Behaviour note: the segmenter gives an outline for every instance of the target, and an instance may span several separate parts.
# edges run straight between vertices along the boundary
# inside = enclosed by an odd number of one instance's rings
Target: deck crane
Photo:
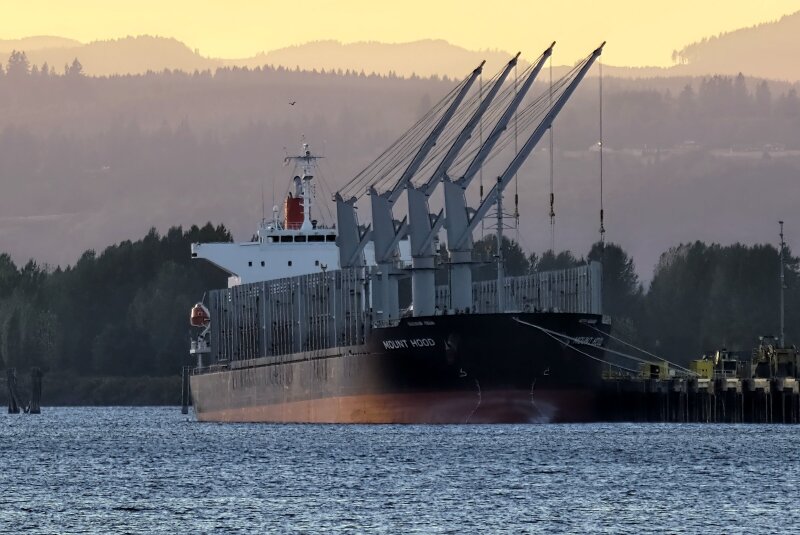
[[[427,200],[442,180],[449,180],[447,172],[469,139],[511,71],[518,64],[519,52],[504,68],[480,105],[463,129],[427,182],[416,187],[409,182],[407,189],[410,227],[409,232],[412,261],[412,291],[413,313],[416,317],[435,314],[435,262],[434,239],[445,221],[443,208],[438,214],[430,214]],[[503,115],[511,115],[523,98],[545,61],[551,55],[555,42],[544,53],[536,65],[532,66],[522,90],[517,93],[509,107],[511,111],[506,110]]]
[[[374,245],[375,259],[380,277],[374,280],[373,299],[377,306],[378,318],[384,320],[393,320],[399,317],[399,305],[398,278],[399,272],[395,272],[394,259],[399,241],[405,237],[408,230],[407,217],[399,222],[395,221],[392,214],[392,208],[424,161],[470,89],[481,73],[485,60],[472,73],[466,82],[420,147],[411,162],[391,189],[379,194],[373,185],[369,191],[370,197],[373,229],[372,238]]]
[[[399,222],[393,219],[392,207],[426,159],[481,72],[486,61],[483,61],[468,77],[428,135],[420,145],[412,160],[392,187],[383,192],[378,192],[375,185],[370,186],[369,191],[372,216],[372,229],[360,230],[355,214],[354,199],[344,200],[339,193],[335,196],[339,229],[340,262],[342,267],[351,267],[360,264],[363,248],[371,238],[374,245],[375,259],[379,276],[373,279],[373,305],[378,320],[388,321],[399,318],[399,310],[397,280],[399,273],[394,266],[395,254],[399,241],[405,237],[408,227],[407,218]]]
[[[373,237],[372,225],[359,226],[355,207],[358,197],[344,194],[341,189],[334,195],[333,199],[336,204],[336,220],[339,231],[337,242],[339,248],[340,264],[342,268],[364,266],[364,259],[363,252],[366,245]],[[421,146],[414,159],[403,174],[398,183],[409,180],[413,176],[413,172],[408,176],[410,170],[416,171],[437,140],[429,138],[436,132],[436,138],[441,132],[437,125],[431,132],[428,139]],[[480,73],[485,62],[481,63],[462,83],[454,100],[460,103],[463,98],[461,93],[465,86],[467,90],[463,91],[464,95]],[[453,115],[448,108],[442,118]],[[425,147],[430,139],[431,143],[429,147]],[[391,190],[398,189],[402,192],[402,188],[395,187]],[[451,106],[454,112],[456,106]]]
[[[468,223],[468,210],[465,194],[467,188],[482,166],[519,107],[547,60],[551,57],[555,41],[541,56],[518,90],[514,98],[503,113],[461,177],[457,179],[444,178],[445,210],[445,225],[449,250],[455,269],[451,270],[451,281],[452,285],[467,284],[471,294],[471,276],[472,246],[471,239],[463,251],[455,250],[450,246]],[[465,302],[451,301],[451,309],[464,310],[471,306],[471,295]],[[454,292],[452,296],[456,297],[460,294]]]
[[[491,147],[485,151],[482,147],[475,159],[462,178],[456,181],[445,181],[445,190],[446,225],[448,240],[448,247],[451,258],[451,307],[456,310],[465,310],[472,306],[472,276],[470,264],[472,260],[472,233],[491,207],[499,201],[503,191],[533,150],[600,54],[605,44],[604,42],[585,60],[569,84],[553,104],[503,173],[498,177],[496,182],[472,216],[466,208],[465,191],[469,182],[488,154]],[[498,311],[504,311],[502,288],[498,287]],[[504,116],[495,127],[501,126],[502,119],[511,119]],[[487,140],[487,143],[495,134],[494,130]]]

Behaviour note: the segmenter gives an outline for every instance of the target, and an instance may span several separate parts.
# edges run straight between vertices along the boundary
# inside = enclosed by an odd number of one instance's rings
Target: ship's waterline
[[[590,421],[594,418],[595,390],[554,390],[535,392],[535,386],[530,390],[480,390],[477,386],[473,392],[430,392],[339,396],[327,398],[197,412],[198,421],[253,423],[258,422],[282,423],[359,424],[476,424],[499,423],[556,423]]]

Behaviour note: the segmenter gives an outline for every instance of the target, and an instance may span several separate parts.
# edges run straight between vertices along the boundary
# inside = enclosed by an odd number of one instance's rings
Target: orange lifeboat
[[[295,230],[300,229],[304,220],[303,199],[300,197],[294,197],[290,194],[285,201],[284,212],[285,217],[284,226],[285,229]]]
[[[192,307],[190,317],[190,324],[194,327],[207,327],[210,323],[210,313],[207,307],[201,303],[197,303]]]

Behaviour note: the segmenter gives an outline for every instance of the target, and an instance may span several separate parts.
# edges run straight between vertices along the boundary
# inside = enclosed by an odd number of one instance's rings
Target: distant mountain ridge
[[[729,74],[741,71],[748,75],[774,79],[783,79],[795,81],[800,77],[800,56],[796,53],[800,45],[800,12],[796,12],[773,22],[766,23],[725,33],[690,44],[673,54],[674,60],[682,62],[678,69],[693,72],[710,71]]]
[[[168,69],[190,72],[223,67],[243,67],[254,68],[266,65],[291,69],[364,72],[384,75],[461,78],[483,60],[487,61],[486,72],[495,72],[512,56],[512,52],[497,50],[470,50],[439,39],[428,39],[404,43],[359,42],[343,43],[333,40],[320,40],[259,53],[251,57],[230,59],[206,57],[176,39],[143,35],[88,43],[52,36],[41,36],[10,40],[0,40],[0,54],[7,55],[13,50],[24,50],[32,64],[40,65],[45,62],[58,69],[78,57],[86,74],[94,76],[137,74]],[[776,21],[733,31],[690,44],[673,54],[676,65],[669,67],[641,67],[605,66],[606,75],[623,78],[704,76],[716,74],[733,75],[741,72],[748,76],[800,82],[800,57],[794,51],[800,48],[800,11],[783,17]],[[538,56],[539,50],[523,50],[523,57],[530,60]],[[556,67],[553,74],[560,75],[568,67]]]
[[[226,63],[253,67],[266,64],[294,68],[337,70],[384,74],[393,73],[401,77],[419,76],[423,77],[447,76],[460,78],[486,59],[488,69],[498,68],[509,60],[512,54],[504,51],[495,50],[475,51],[454,45],[440,39],[427,39],[412,42],[392,44],[372,41],[345,44],[334,40],[322,40],[283,48],[260,54],[244,60],[226,60]]]
[[[25,47],[25,43],[17,44],[13,49],[25,51],[31,64],[40,65],[46,62],[57,70],[77,58],[82,65],[85,73],[92,76],[105,76],[125,74],[142,74],[148,71],[179,70],[190,72],[197,70],[213,69],[223,65],[222,61],[203,57],[198,53],[176,39],[150,36],[129,36],[124,38],[92,42],[85,44],[75,41],[71,45],[68,40],[51,42],[57,46],[42,46],[40,41],[34,42],[35,48]],[[9,48],[0,41],[0,51]]]
[[[72,39],[54,36],[31,36],[19,39],[0,39],[0,52],[8,53],[14,50],[21,50],[30,51],[42,49],[65,48],[83,46],[83,43]]]

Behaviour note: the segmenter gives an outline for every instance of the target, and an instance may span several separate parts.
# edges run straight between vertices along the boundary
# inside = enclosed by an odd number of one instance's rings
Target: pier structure
[[[610,368],[604,373],[599,402],[601,420],[612,421],[691,423],[800,423],[800,380],[795,376],[800,352],[793,348],[774,348],[771,337],[762,337],[761,345],[754,350],[751,359],[742,359],[724,350],[691,362],[688,372],[672,369],[666,363],[643,365],[638,374],[621,372]]]

